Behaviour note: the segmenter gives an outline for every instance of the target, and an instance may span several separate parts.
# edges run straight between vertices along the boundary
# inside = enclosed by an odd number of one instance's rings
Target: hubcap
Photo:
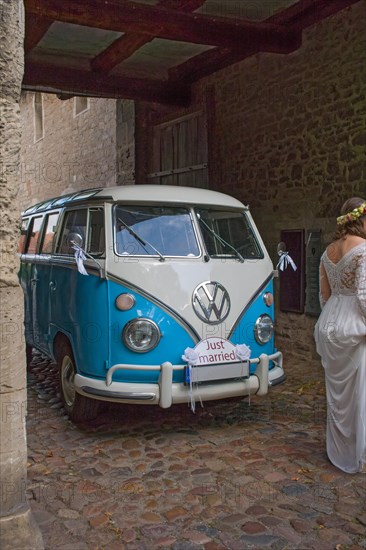
[[[71,360],[68,356],[65,356],[63,360],[62,367],[62,371],[61,376],[63,393],[65,402],[69,407],[73,406],[75,399],[75,390],[74,379],[75,373],[73,364]]]

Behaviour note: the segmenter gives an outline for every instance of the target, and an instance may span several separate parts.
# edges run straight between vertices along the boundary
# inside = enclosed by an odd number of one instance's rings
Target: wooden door
[[[208,188],[207,147],[207,127],[204,113],[200,111],[163,124],[156,125],[153,129],[153,151],[151,171],[148,176],[151,183],[166,185],[175,185]]]

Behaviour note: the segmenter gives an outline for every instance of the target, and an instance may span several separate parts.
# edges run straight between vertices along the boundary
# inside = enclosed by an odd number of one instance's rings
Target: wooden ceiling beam
[[[163,7],[174,10],[188,12],[192,12],[199,8],[204,4],[206,0],[160,0],[157,5]]]
[[[108,78],[102,75],[88,71],[84,71],[48,65],[27,61],[22,85],[23,89],[53,93],[65,93],[75,95],[86,95],[90,97],[94,96],[108,98],[121,98],[139,101],[160,103],[184,106],[190,105],[190,87],[172,84],[166,81],[144,79],[124,78],[109,75]]]
[[[26,12],[25,17],[25,34],[24,49],[26,54],[35,47],[40,41],[46,33],[49,27],[52,25],[53,21],[49,19],[43,17],[35,16]]]
[[[254,43],[259,44],[262,51],[275,52],[289,52],[289,44],[294,43],[294,37],[292,32],[276,24],[263,22],[259,23],[236,19],[232,21],[227,18],[210,17],[205,15],[189,13],[139,3],[128,0],[109,0],[107,4],[104,0],[34,0],[25,0],[26,10],[33,15],[45,17],[53,20],[121,32],[132,32],[144,34],[151,39],[156,37],[164,39],[200,44],[223,47],[243,52]]]
[[[214,48],[206,52],[203,52],[181,64],[168,70],[169,80],[173,82],[183,82],[190,84],[223,68],[257,53],[257,50],[250,50],[249,48],[245,54],[226,49],[218,48]]]
[[[301,0],[284,10],[277,13],[267,19],[265,21],[283,25],[290,25],[294,29],[299,29],[303,30],[308,27],[318,22],[359,1],[360,0]]]
[[[267,24],[269,22],[290,28],[301,36],[302,30],[315,23],[355,3],[360,0],[299,0],[298,2],[266,19]],[[180,65],[169,70],[169,80],[179,82],[192,83],[223,68],[246,58],[259,52],[258,48],[249,48],[246,53],[242,54],[231,50],[227,48],[216,48],[200,54]],[[298,47],[301,47],[301,40],[299,40]]]
[[[144,35],[133,33],[127,33],[116,40],[107,48],[91,60],[90,64],[92,71],[109,73],[113,68],[124,60],[127,59],[140,48],[152,40],[152,37],[147,37]]]
[[[91,67],[93,71],[109,73],[113,68],[124,60],[128,58],[141,47],[151,41],[152,37],[147,37],[144,35],[133,33],[129,33],[122,36],[115,41],[107,48],[93,59],[91,62]],[[199,7],[202,6],[205,0],[160,0],[157,6],[189,12],[193,11]]]

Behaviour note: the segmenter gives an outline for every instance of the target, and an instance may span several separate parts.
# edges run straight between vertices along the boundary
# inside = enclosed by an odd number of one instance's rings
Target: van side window
[[[90,209],[89,216],[89,233],[88,246],[87,250],[91,255],[100,256],[104,255],[105,249],[105,241],[104,218],[104,213],[102,207],[97,209]]]
[[[21,225],[21,229],[19,241],[18,246],[18,253],[23,253],[26,241],[28,227],[29,225],[29,218],[27,218],[22,220]]]
[[[71,210],[66,213],[61,234],[61,238],[58,244],[57,248],[56,253],[65,254],[73,254],[74,252],[68,243],[68,236],[73,233],[79,235],[82,239],[75,239],[81,246],[83,249],[85,246],[86,228],[87,222],[87,209],[80,209],[78,210]]]
[[[40,232],[42,225],[43,220],[43,216],[38,216],[40,217],[34,217],[31,221],[30,233],[29,238],[27,249],[25,251],[26,253],[31,254],[35,254],[37,250],[37,247],[40,236]]]
[[[43,240],[40,251],[43,254],[51,254],[53,249],[53,245],[56,227],[57,222],[59,215],[58,211],[57,213],[53,213],[48,215]]]

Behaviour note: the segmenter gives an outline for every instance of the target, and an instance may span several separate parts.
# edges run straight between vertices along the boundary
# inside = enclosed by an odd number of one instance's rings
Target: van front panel
[[[125,286],[114,282],[110,283],[111,321],[110,329],[111,345],[110,364],[132,364],[141,365],[141,371],[116,371],[113,379],[117,381],[144,382],[158,382],[159,372],[145,371],[143,366],[152,365],[159,365],[167,361],[175,365],[183,364],[182,355],[187,347],[194,348],[198,341],[204,338],[217,337],[229,339],[235,345],[244,343],[250,347],[253,357],[258,357],[263,353],[270,355],[274,350],[273,336],[266,344],[259,344],[256,340],[254,334],[254,325],[259,316],[264,314],[269,315],[273,320],[273,306],[266,306],[263,299],[264,294],[273,290],[272,280],[264,285],[260,292],[255,294],[242,310],[235,323],[235,327],[229,328],[228,324],[207,325],[201,324],[201,335],[192,333],[192,327],[174,312],[157,303],[153,298],[149,299],[131,286]],[[129,321],[138,318],[148,318],[156,323],[161,333],[161,338],[156,348],[146,353],[137,353],[129,350],[123,342],[123,329]],[[119,311],[114,305],[118,296],[125,293],[131,295],[135,300],[135,306],[127,311]],[[181,370],[174,373],[173,382],[184,382],[184,374]],[[251,365],[251,372],[255,372],[255,365]]]
[[[172,260],[167,259],[164,263],[151,259],[143,260],[139,258],[134,264],[133,259],[116,258],[108,263],[108,271],[116,279],[120,279],[128,284],[141,289],[179,314],[195,331],[201,339],[211,335],[214,330],[211,324],[204,322],[197,314],[193,306],[194,291],[202,284],[210,281],[219,283],[228,293],[230,300],[230,308],[226,318],[221,325],[221,331],[228,335],[246,305],[272,273],[272,266],[268,259],[253,261],[248,260],[243,263],[233,260],[211,260],[205,263],[202,259]],[[226,264],[230,262],[230,267]]]
[[[139,382],[157,382],[160,373],[144,370],[145,365],[159,365],[167,361],[177,364],[182,364],[182,354],[185,348],[195,346],[197,341],[186,326],[172,314],[161,306],[154,299],[149,299],[133,288],[112,281],[109,283],[110,289],[110,302],[111,306],[110,317],[110,327],[111,349],[110,364],[128,364],[141,365],[141,371],[130,371],[116,372],[114,376],[115,380]],[[157,326],[161,335],[158,345],[153,349],[145,353],[137,353],[127,348],[123,341],[122,333],[127,323],[138,318],[152,320]],[[126,292],[135,298],[135,304],[133,308],[127,311],[119,311],[115,305],[117,297]],[[183,381],[183,373],[175,373],[174,381]]]
[[[263,344],[259,343],[255,337],[254,328],[257,319],[262,315],[268,315],[274,321],[274,305],[267,306],[264,300],[264,296],[268,293],[273,294],[273,279],[271,278],[262,288],[259,292],[255,294],[249,304],[245,307],[236,324],[229,338],[234,344],[239,344],[244,343],[250,347],[252,357],[258,357],[263,353],[269,355],[274,352],[274,336],[267,342]],[[256,372],[254,363],[251,367],[251,373]]]

